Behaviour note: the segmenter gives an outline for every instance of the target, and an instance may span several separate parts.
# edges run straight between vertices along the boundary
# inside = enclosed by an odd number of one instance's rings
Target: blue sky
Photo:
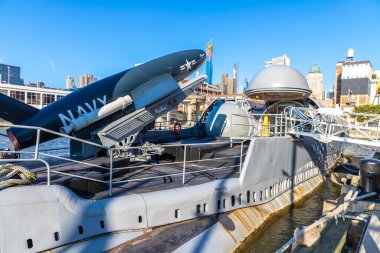
[[[306,75],[313,63],[318,63],[324,75],[325,90],[333,87],[336,62],[345,59],[348,47],[355,48],[355,60],[370,60],[375,69],[380,69],[380,0],[340,0],[276,1],[272,0],[252,1],[233,0],[227,1],[180,1],[176,0],[156,1],[146,1],[142,0],[126,1],[96,0],[92,1],[14,0],[0,0],[0,62],[13,65],[21,66],[22,76],[26,82],[44,81],[48,86],[64,88],[66,75],[78,76],[87,73],[103,78],[133,66],[136,63],[144,62],[175,51],[194,48],[204,49],[207,42],[213,37],[214,53],[214,82],[220,82],[221,73],[228,72],[231,76],[234,62],[240,61],[240,82],[245,78],[251,79],[256,72],[263,68],[266,60],[285,54],[291,58],[291,65]],[[201,71],[206,72],[203,65]]]

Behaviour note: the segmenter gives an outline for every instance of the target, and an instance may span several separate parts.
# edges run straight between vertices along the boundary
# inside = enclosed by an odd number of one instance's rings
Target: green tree
[[[368,105],[364,105],[356,107],[353,110],[354,113],[359,113],[376,114],[380,114],[380,105],[372,105],[366,104]],[[352,115],[352,117],[357,119],[358,122],[363,122],[370,119],[372,117],[358,116]]]

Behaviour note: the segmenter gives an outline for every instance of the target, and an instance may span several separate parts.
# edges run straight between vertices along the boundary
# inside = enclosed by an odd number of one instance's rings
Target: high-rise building
[[[74,89],[75,87],[75,81],[74,77],[70,76],[67,76],[66,79],[66,89]]]
[[[223,73],[221,79],[221,87],[223,91],[223,94],[236,94],[237,92],[237,82],[236,75],[233,76],[235,77],[228,77],[228,73]]]
[[[336,94],[335,92],[337,98],[336,102],[343,108],[349,107],[350,108],[366,104],[370,104],[371,82],[372,70],[372,66],[371,62],[367,60],[363,61],[354,61],[354,50],[349,48],[347,56],[346,61],[337,64],[337,68],[341,63],[341,74],[336,76]],[[340,82],[340,88],[339,85],[339,80]]]
[[[213,66],[212,59],[213,50],[213,47],[211,43],[211,42],[206,45],[206,72],[207,78],[206,82],[209,84],[212,84]]]
[[[8,65],[4,64],[0,64],[0,83],[6,83],[13,84],[17,84],[17,85],[21,84],[20,76],[21,68],[17,66]]]
[[[380,104],[380,70],[373,70],[371,76],[371,87],[370,100],[372,104]]]
[[[343,62],[337,62],[336,65],[335,75],[334,86],[334,106],[338,105],[339,107],[340,105],[341,87],[342,77],[342,68]]]
[[[329,90],[331,91],[324,91],[324,98],[322,99],[327,100],[333,100],[334,98],[334,94],[333,90]]]
[[[244,81],[243,88],[243,92],[245,92],[249,85],[248,78],[245,78]]]
[[[233,79],[234,77],[237,81],[238,77],[238,66],[235,62],[233,69]]]
[[[319,64],[313,64],[306,78],[310,88],[312,91],[312,96],[313,96],[319,100],[322,100],[323,98],[323,75],[318,65]]]
[[[81,88],[92,83],[96,82],[98,80],[91,74],[86,74],[84,75],[79,77],[78,80],[78,88]]]
[[[267,67],[275,65],[281,65],[290,66],[290,59],[285,53],[284,55],[279,57],[273,58],[269,61],[266,61],[265,63],[265,67]]]

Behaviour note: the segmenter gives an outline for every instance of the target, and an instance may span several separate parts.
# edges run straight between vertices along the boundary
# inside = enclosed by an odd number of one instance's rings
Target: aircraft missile
[[[153,60],[116,74],[79,89],[52,103],[40,110],[4,95],[0,93],[0,117],[17,125],[34,126],[68,134],[74,134],[78,131],[82,132],[89,132],[110,122],[117,114],[126,110],[133,112],[149,105],[154,104],[178,90],[178,83],[190,75],[203,64],[205,57],[205,51],[195,49],[177,52]],[[36,145],[36,130],[12,127],[6,130],[8,136],[17,150]],[[40,144],[60,136],[41,131]]]
[[[98,109],[96,109],[88,113],[84,114],[77,118],[69,120],[70,124],[60,128],[60,132],[67,134],[73,131],[78,131],[116,112],[124,109],[133,103],[132,99],[129,95],[125,95],[127,96],[117,98],[116,100]]]

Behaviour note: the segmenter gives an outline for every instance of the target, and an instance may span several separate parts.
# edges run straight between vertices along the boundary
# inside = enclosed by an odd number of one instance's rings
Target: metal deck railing
[[[181,129],[184,129],[192,127],[198,122],[196,121],[180,120],[177,120],[173,121],[163,121],[155,122],[154,125],[154,129],[157,130],[174,130],[174,126],[176,123],[181,125]]]
[[[156,179],[167,177],[182,177],[182,183],[186,184],[186,176],[195,172],[204,173],[218,170],[237,169],[241,171],[245,156],[244,147],[253,137],[267,137],[284,136],[288,134],[299,136],[310,136],[322,142],[338,141],[380,147],[380,115],[355,113],[340,115],[336,115],[315,109],[287,107],[282,114],[254,114],[248,115],[233,114],[230,123],[230,136],[224,142],[218,142],[183,144],[169,144],[126,147],[121,148],[109,147],[93,142],[39,127],[16,125],[12,125],[13,128],[21,128],[32,129],[36,131],[36,142],[33,151],[0,151],[0,153],[7,153],[32,156],[31,158],[13,159],[2,159],[3,162],[41,162],[46,167],[47,179],[47,185],[51,185],[51,174],[54,174],[93,181],[101,183],[108,184],[110,197],[114,185],[132,182]],[[145,149],[164,148],[170,148],[175,147],[183,149],[181,161],[158,163],[154,164],[155,167],[172,167],[183,171],[172,173],[142,177],[135,177],[137,173],[131,175],[130,179],[114,179],[114,171],[125,170],[136,171],[152,167],[152,163],[146,162],[134,163],[128,166],[120,167],[114,167],[114,158],[120,151],[124,152],[131,151],[138,153]],[[40,151],[40,139],[41,133],[49,133],[63,138],[106,150],[108,154],[109,166],[94,164],[88,161],[78,160],[52,153],[48,150]],[[109,180],[103,180],[87,177],[53,169],[49,159],[53,159],[105,170],[109,172]],[[208,148],[217,148],[223,145],[240,146],[239,154],[203,159],[188,159],[187,154],[192,147]],[[210,161],[223,161],[231,161],[225,166],[212,168],[198,164]],[[357,125],[351,124],[348,120],[349,115],[357,117],[365,117],[365,121]],[[233,130],[242,126],[247,130],[238,136],[232,136]],[[246,117],[246,123],[239,123],[233,122],[232,118],[239,118]],[[263,125],[263,117],[269,117],[268,125]],[[0,124],[0,127],[10,127],[5,124]],[[168,130],[162,126],[161,130]],[[157,154],[153,152],[150,156]]]
[[[286,126],[287,128],[285,132],[299,136],[309,136],[326,143],[333,141],[352,143],[380,148],[380,114],[370,114],[346,112],[330,108],[310,109],[306,108],[286,107],[285,111],[287,123]],[[358,118],[363,122],[352,123]]]
[[[32,129],[36,131],[36,142],[33,151],[15,151],[1,150],[0,153],[4,153],[20,155],[32,155],[32,158],[1,159],[0,162],[41,162],[46,168],[47,177],[46,184],[51,186],[51,175],[54,174],[75,178],[83,179],[101,183],[108,184],[109,190],[109,196],[112,196],[113,185],[131,182],[149,180],[167,177],[176,177],[182,176],[182,183],[185,184],[186,176],[196,172],[201,173],[218,170],[237,169],[241,170],[245,155],[243,146],[251,139],[248,138],[237,141],[229,140],[221,142],[184,144],[162,145],[138,146],[121,148],[109,147],[93,142],[39,127],[18,125],[12,125],[13,128],[21,128]],[[128,170],[152,167],[152,164],[148,163],[133,164],[129,166],[119,167],[114,167],[114,156],[120,151],[127,151],[134,150],[138,151],[145,148],[156,148],[154,147],[164,148],[175,147],[183,149],[183,154],[182,161],[153,164],[157,167],[164,166],[182,167],[182,172],[153,176],[135,178],[124,180],[118,180],[114,179],[114,172],[118,170]],[[78,160],[63,156],[49,153],[49,151],[40,151],[40,137],[43,132],[48,133],[67,139],[106,150],[108,154],[109,163],[109,167],[84,161]],[[54,169],[49,161],[50,158],[67,162],[88,166],[91,168],[97,168],[109,171],[109,180],[102,180],[61,171]],[[240,145],[240,154],[206,159],[196,159],[191,160],[187,159],[187,153],[189,148],[198,146],[203,148],[208,147],[219,147],[222,145]],[[239,160],[239,163],[221,167],[209,168],[205,166],[198,166],[202,169],[190,170],[191,164],[208,161],[229,160]],[[0,127],[9,127],[9,125],[4,124],[0,124]],[[40,170],[37,172],[44,172]]]
[[[286,129],[286,115],[284,114],[232,114],[230,122],[230,139],[234,140],[239,139],[243,139],[249,137],[269,137],[284,136],[287,134]],[[243,127],[239,129],[240,137],[236,136],[233,136],[233,130],[237,127]],[[268,117],[268,124],[264,124],[264,117]],[[244,120],[247,123],[240,123]],[[236,122],[241,122],[237,124]]]

